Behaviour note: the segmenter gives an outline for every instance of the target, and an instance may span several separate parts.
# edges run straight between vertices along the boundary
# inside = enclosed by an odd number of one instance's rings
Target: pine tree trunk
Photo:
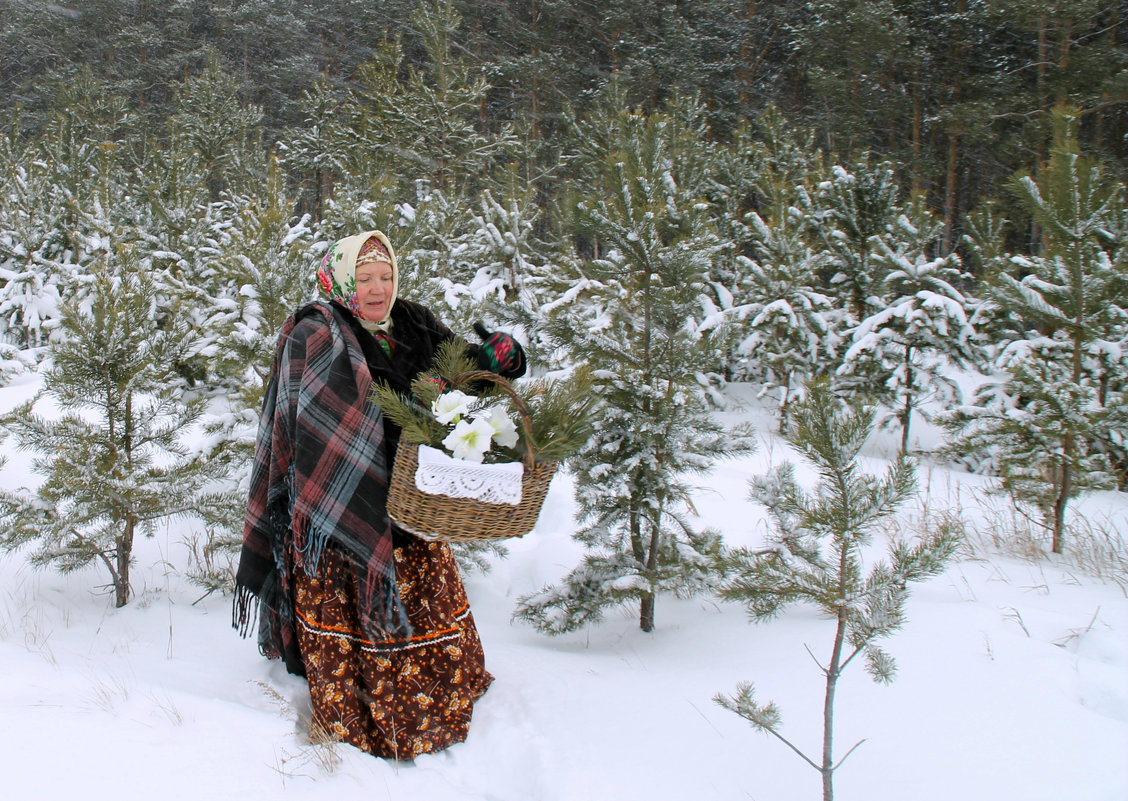
[[[1065,514],[1069,495],[1072,490],[1073,480],[1071,462],[1074,445],[1074,436],[1071,432],[1065,435],[1063,443],[1063,459],[1060,471],[1060,479],[1057,497],[1056,496],[1053,509],[1052,532],[1052,552],[1058,554],[1064,553],[1064,534]]]
[[[910,435],[911,418],[913,409],[912,398],[913,372],[911,365],[912,346],[906,346],[905,362],[907,378],[907,389],[903,406],[900,416],[902,425],[901,454],[907,454]]]
[[[317,206],[316,211],[317,219],[321,219],[326,205],[328,201],[333,195],[334,183],[334,177],[332,173],[326,170],[322,170],[317,173],[316,182],[317,180],[316,201]]]
[[[658,506],[657,521],[652,522],[652,527],[646,562],[646,572],[648,577],[655,575],[659,560],[661,544],[661,531],[662,507]],[[656,596],[652,591],[643,596],[640,606],[640,628],[647,633],[652,632],[654,628]]]
[[[649,269],[645,277],[642,290],[643,300],[643,345],[642,350],[643,380],[648,387],[652,385],[651,370],[651,340],[652,328],[651,307],[653,299],[651,294],[652,284]],[[647,575],[652,576],[657,563],[661,513],[659,513],[658,520],[651,522],[652,530],[644,564]],[[655,596],[652,591],[643,596],[640,603],[640,628],[645,632],[652,632],[654,627],[654,618]],[[647,420],[651,418],[652,406],[650,398],[645,397],[642,404],[643,415]],[[639,533],[641,542],[641,514],[639,514]]]
[[[834,703],[837,683],[840,673],[841,660],[846,631],[845,610],[840,610],[838,614],[837,630],[831,659],[826,672],[826,689],[824,701],[824,728],[822,762],[820,770],[823,788],[823,801],[833,801],[833,774],[834,770],[833,753],[834,719]]]
[[[640,629],[645,632],[649,633],[653,631],[654,627],[655,613],[655,596],[651,593],[644,596],[640,602]]]
[[[641,521],[641,514],[638,507],[632,497],[631,507],[629,514],[629,531],[632,554],[635,560],[643,567],[647,561],[647,556],[642,542]]]
[[[953,250],[953,238],[957,208],[957,187],[958,145],[959,135],[953,132],[949,134],[945,188],[944,217],[944,226],[941,244],[941,255],[946,256]]]
[[[1072,17],[1066,17],[1061,24],[1062,30],[1059,46],[1059,59],[1058,68],[1062,74],[1068,74],[1073,41],[1072,36],[1072,30],[1074,21]],[[1058,86],[1055,105],[1064,106],[1069,102],[1067,86],[1063,83]]]
[[[1076,434],[1072,431],[1067,431],[1062,442],[1062,460],[1058,493],[1053,505],[1052,536],[1052,552],[1058,554],[1064,552],[1065,517],[1068,501],[1073,489],[1074,478],[1073,473],[1073,460],[1077,447]],[[1074,325],[1072,364],[1072,380],[1075,385],[1080,386],[1082,379],[1082,353],[1083,345],[1080,322]],[[1081,294],[1085,291],[1083,286],[1075,286],[1074,291]],[[1084,303],[1079,303],[1077,307],[1083,307]]]
[[[1046,98],[1047,66],[1049,57],[1048,18],[1044,15],[1039,18],[1037,40],[1037,62],[1035,86],[1036,101],[1040,110],[1049,112],[1050,104]],[[1045,161],[1046,142],[1040,136],[1035,145],[1033,157],[1031,161],[1031,175],[1037,181]],[[1043,252],[1040,229],[1037,220],[1031,215],[1029,233],[1031,248],[1038,248],[1035,252],[1038,256]]]
[[[911,419],[912,411],[911,396],[906,395],[904,405],[901,413],[902,431],[900,450],[901,454],[907,454],[909,445]]]
[[[1128,132],[1122,137],[1116,136],[1117,129],[1124,129],[1123,124],[1117,125],[1112,121],[1119,119],[1123,122],[1127,115],[1118,114],[1108,119],[1112,131],[1105,131],[1106,112],[1102,111],[1096,114],[1093,124],[1094,147],[1099,152],[1103,151],[1118,140],[1128,143]],[[1123,21],[1117,0],[1110,0],[1106,5],[1105,11],[1108,21],[1104,31],[1105,46],[1112,52],[1116,50],[1120,35],[1119,28]],[[1103,99],[1110,99],[1106,93]]]
[[[125,515],[123,532],[117,541],[116,556],[117,565],[115,580],[115,605],[120,608],[128,603],[130,595],[130,564],[137,519],[133,510],[127,510]],[[132,468],[132,453],[135,429],[135,423],[132,391],[126,391],[125,398],[125,407],[123,425],[123,449],[127,463]]]
[[[912,103],[911,147],[913,155],[912,184],[912,192],[917,193],[923,191],[924,186],[922,178],[923,124],[923,114],[920,90],[920,76],[916,74],[913,82]]]
[[[632,499],[632,508],[629,514],[629,530],[632,555],[639,565],[640,570],[645,570],[649,560],[645,545],[643,544],[642,521],[642,514]],[[653,631],[654,611],[654,595],[648,595],[640,599],[640,610],[639,625],[642,630],[648,632]]]
[[[790,408],[790,389],[794,374],[794,370],[789,370],[786,376],[783,387],[784,393],[783,401],[780,409],[779,432],[782,434],[786,432],[789,420]]]
[[[742,37],[740,48],[740,58],[739,83],[740,87],[739,102],[742,109],[747,107],[751,104],[753,97],[753,89],[759,66],[775,37],[774,33],[762,46],[758,52],[753,53],[753,45],[749,34]],[[755,30],[755,22],[758,11],[758,0],[747,0],[744,17],[748,26],[747,31]]]
[[[123,533],[118,539],[116,553],[116,568],[114,577],[115,605],[119,609],[128,603],[130,596],[130,567],[132,547],[135,531],[135,521],[132,514],[127,516]]]
[[[1044,14],[1038,21],[1037,46],[1036,89],[1037,102],[1041,110],[1048,110],[1050,105],[1046,98],[1047,93],[1046,89],[1049,58],[1049,20]],[[1041,148],[1038,154],[1038,162],[1041,162]]]
[[[959,131],[949,129],[945,186],[944,215],[944,226],[941,244],[941,255],[946,256],[954,249],[953,243],[957,214],[958,198],[957,194],[959,149]],[[962,101],[962,72],[961,67],[967,48],[966,41],[961,37],[955,37],[950,53],[952,84],[950,102],[954,108]],[[967,13],[967,0],[958,0],[956,7],[957,13],[961,17]]]
[[[837,591],[838,603],[836,636],[831,657],[826,669],[826,690],[824,700],[824,729],[821,771],[823,788],[823,801],[833,801],[833,773],[835,768],[833,754],[834,720],[834,703],[837,684],[841,671],[842,654],[847,632],[847,619],[845,605],[849,589],[848,584],[848,569],[850,553],[850,543],[844,538],[839,546],[838,586]]]
[[[539,96],[536,82],[530,92],[530,112],[532,123],[530,134],[534,142],[543,140],[542,126],[539,109]],[[539,52],[534,50],[534,57],[539,57]]]

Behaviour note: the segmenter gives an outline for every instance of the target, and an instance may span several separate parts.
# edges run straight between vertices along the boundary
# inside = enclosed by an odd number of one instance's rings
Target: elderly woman
[[[253,628],[257,604],[260,648],[266,657],[283,659],[288,670],[309,680],[315,733],[352,744],[382,758],[408,759],[465,740],[474,705],[492,681],[455,560],[446,544],[421,540],[391,525],[386,510],[387,492],[399,431],[369,398],[373,381],[384,381],[406,395],[416,374],[429,368],[440,344],[455,336],[423,306],[397,297],[398,269],[393,248],[384,233],[371,231],[341,239],[330,248],[317,273],[320,299],[298,309],[283,326],[260,421],[237,582],[234,625],[245,635]],[[524,353],[512,337],[497,332],[465,348],[479,366],[512,378],[525,373]]]

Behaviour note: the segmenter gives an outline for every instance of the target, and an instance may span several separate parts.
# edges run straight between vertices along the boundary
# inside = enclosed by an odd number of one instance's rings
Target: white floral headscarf
[[[324,299],[337,302],[347,307],[366,329],[373,331],[388,331],[391,322],[390,312],[397,296],[399,283],[398,264],[394,251],[386,235],[377,229],[342,238],[333,244],[320,263],[317,275],[319,293]],[[388,316],[381,322],[366,321],[360,316],[355,275],[357,266],[371,261],[386,261],[392,266],[393,282],[392,296],[388,304]]]

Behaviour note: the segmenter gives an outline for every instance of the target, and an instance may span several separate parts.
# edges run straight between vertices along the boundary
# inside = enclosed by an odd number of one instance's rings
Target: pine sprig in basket
[[[384,383],[373,385],[372,396],[389,420],[402,428],[402,441],[443,449],[443,442],[453,430],[454,423],[442,423],[436,417],[435,404],[444,393],[459,391],[471,396],[467,417],[479,415],[492,407],[512,406],[526,420],[517,428],[517,443],[509,448],[495,442],[483,458],[487,462],[525,461],[530,453],[535,463],[564,461],[588,440],[592,432],[591,409],[595,399],[588,371],[578,371],[563,380],[536,379],[514,386],[505,381],[505,390],[492,380],[483,380],[484,375],[470,360],[457,342],[449,341],[440,346],[432,370],[418,375],[411,384],[412,396],[407,398]]]
[[[588,441],[593,432],[591,411],[597,397],[593,390],[589,371],[585,370],[571,373],[568,378],[559,380],[539,379],[523,384],[520,391],[531,418],[531,447],[536,461],[564,462]]]

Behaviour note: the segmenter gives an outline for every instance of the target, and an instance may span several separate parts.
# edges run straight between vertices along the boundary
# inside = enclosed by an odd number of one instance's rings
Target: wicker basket
[[[421,538],[455,543],[520,537],[529,532],[535,525],[557,465],[553,462],[535,463],[531,452],[526,450],[521,500],[518,505],[489,503],[477,500],[424,493],[415,485],[415,475],[418,464],[418,444],[401,441],[394,463],[387,505],[389,516],[399,527]],[[510,395],[526,434],[531,432],[531,420],[527,407],[504,378],[487,371],[472,371],[456,377],[451,384],[458,386],[468,381],[486,380],[494,382]]]

